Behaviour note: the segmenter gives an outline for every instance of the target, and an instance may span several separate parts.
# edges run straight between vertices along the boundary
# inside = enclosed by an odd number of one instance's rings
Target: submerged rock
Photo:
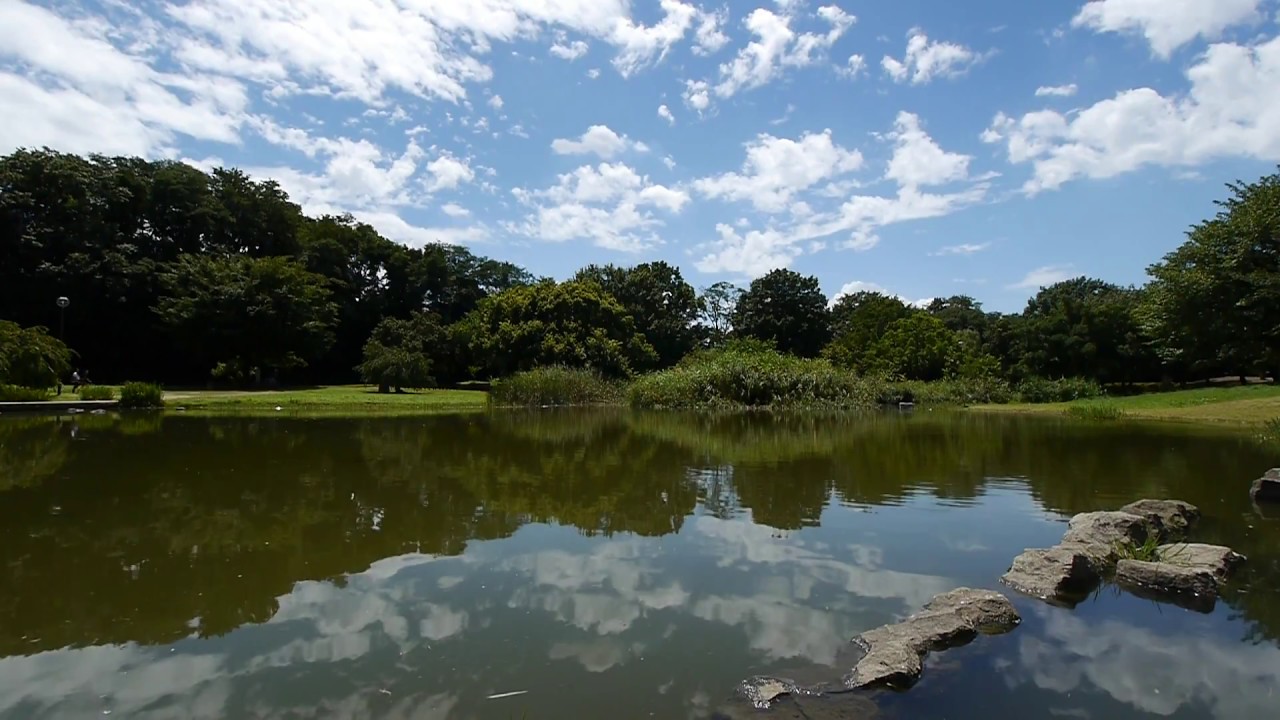
[[[1250,494],[1255,503],[1275,503],[1280,502],[1280,468],[1274,468],[1269,470],[1261,477],[1254,481],[1250,490]]]
[[[1142,517],[1154,528],[1162,540],[1180,539],[1193,528],[1200,518],[1200,510],[1189,503],[1177,500],[1165,500],[1143,499],[1123,506],[1120,511]]]
[[[997,592],[962,588],[936,596],[923,610],[898,623],[880,627],[862,634],[853,641],[866,650],[866,654],[843,680],[847,688],[859,688],[877,685],[904,688],[914,683],[922,673],[924,657],[931,651],[967,644],[979,633],[994,634],[1011,630],[1021,621],[1020,616],[1007,598]]]
[[[1171,602],[1188,608],[1205,612],[1212,610],[1217,598],[1220,586],[1224,584],[1232,572],[1244,561],[1244,557],[1223,546],[1189,543],[1163,544],[1157,549],[1155,561],[1122,560],[1117,564],[1116,575],[1117,584],[1142,597]]]
[[[1107,558],[1114,552],[1105,546],[1072,544],[1043,549],[1028,549],[1015,558],[1009,570],[1001,578],[1002,582],[1015,590],[1041,599],[1057,601],[1072,604],[1087,595],[1101,581],[1101,568],[1108,563]]]
[[[1130,542],[1139,545],[1146,541],[1149,533],[1148,523],[1145,517],[1127,512],[1113,511],[1080,513],[1071,518],[1062,544],[1100,545],[1110,547],[1120,543]]]

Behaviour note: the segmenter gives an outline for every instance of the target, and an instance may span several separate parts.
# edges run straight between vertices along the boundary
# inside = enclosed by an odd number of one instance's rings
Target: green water
[[[1196,503],[1207,516],[1196,539],[1227,544],[1250,557],[1248,565],[1209,615],[1144,601],[1108,588],[1071,611],[1015,596],[1025,623],[1010,634],[932,656],[922,681],[908,693],[875,696],[882,718],[1272,718],[1280,716],[1280,521],[1260,517],[1246,497],[1249,480],[1280,461],[1280,454],[1239,435],[1168,425],[1092,425],[1049,419],[919,413],[856,418],[697,417],[609,412],[511,413],[402,419],[332,420],[163,417],[0,418],[0,718],[452,718],[694,718],[727,710],[736,682],[757,672],[806,677],[842,672],[849,637],[915,611],[933,595],[961,585],[992,588],[1020,549],[1056,543],[1070,514],[1148,497],[1175,497]]]

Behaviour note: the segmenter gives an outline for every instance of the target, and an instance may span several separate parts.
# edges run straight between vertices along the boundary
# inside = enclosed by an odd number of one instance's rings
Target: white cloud
[[[1089,0],[1072,21],[1073,26],[1090,28],[1100,32],[1136,32],[1144,36],[1157,56],[1167,58],[1178,48],[1196,38],[1215,39],[1232,26],[1257,21],[1260,17],[1259,7],[1264,0]]]
[[[952,256],[961,255],[965,256],[974,254],[990,249],[992,242],[984,242],[982,243],[964,243],[942,247],[937,250],[930,253],[931,256]]]
[[[686,80],[683,96],[686,105],[701,114],[710,106],[710,97],[709,93],[710,89],[709,82],[698,80]]]
[[[565,60],[572,61],[584,56],[589,51],[589,45],[585,42],[580,40],[576,40],[567,44],[556,43],[552,46],[549,51],[552,55]]]
[[[551,147],[554,152],[561,155],[594,154],[604,159],[608,159],[629,149],[645,152],[648,148],[642,143],[631,141],[627,136],[618,134],[605,125],[593,125],[576,140],[560,138],[553,141]]]
[[[838,74],[851,79],[855,79],[866,72],[867,68],[865,57],[860,54],[852,54],[847,60],[845,66],[841,67],[837,67]]]
[[[968,175],[968,167],[971,157],[963,154],[946,152],[921,128],[919,118],[912,113],[900,112],[895,122],[895,130],[888,136],[895,141],[895,149],[884,177],[895,180],[904,187],[933,186],[966,179]]]
[[[542,190],[517,189],[513,192],[520,202],[534,209],[522,222],[506,224],[508,231],[550,242],[562,242],[570,240],[587,240],[600,247],[630,252],[661,244],[654,231],[664,223],[653,213],[654,209],[677,214],[689,201],[689,196],[682,190],[654,183],[623,163],[602,163],[597,166],[583,166],[570,173],[559,175],[557,184]]]
[[[488,101],[489,106],[496,110],[501,110],[505,104],[503,99],[499,94],[494,94]]]
[[[798,3],[780,4],[781,15],[763,8],[754,9],[744,21],[744,25],[755,38],[739,51],[732,61],[722,64],[719,69],[719,80],[714,87],[715,94],[722,98],[731,97],[740,91],[760,87],[775,79],[787,67],[801,67],[813,64],[856,22],[856,18],[833,4],[818,9],[817,16],[830,27],[823,33],[806,32],[798,34],[790,28]]]
[[[662,161],[668,170],[672,170],[676,167],[676,163],[674,159],[669,156],[665,156]]]
[[[1075,276],[1070,265],[1051,265],[1037,268],[1030,271],[1020,280],[1007,286],[1010,289],[1030,289],[1034,290],[1061,282]]]
[[[1042,86],[1037,88],[1035,92],[1035,97],[1072,97],[1077,93],[1078,89],[1077,85],[1073,83],[1059,86]]]
[[[432,175],[427,188],[429,192],[435,192],[440,190],[457,188],[461,184],[468,183],[475,179],[475,174],[466,159],[459,159],[446,152],[426,165],[426,169]]]
[[[915,27],[910,33],[904,57],[901,61],[887,55],[882,58],[882,67],[894,81],[900,83],[908,81],[913,84],[926,84],[936,78],[947,78],[962,74],[982,59],[981,55],[962,45],[943,41],[931,41],[921,29]]]
[[[878,283],[856,280],[845,283],[838,292],[829,299],[828,307],[832,307],[843,297],[860,292],[871,292],[896,298],[910,306],[923,308],[928,306],[934,298],[924,298],[913,300],[899,294],[893,293]]]
[[[600,75],[600,70],[596,68],[592,68],[587,70],[586,75],[588,78],[593,80],[598,78]]]
[[[657,115],[668,122],[668,124],[674,126],[676,122],[675,117],[667,105],[663,104],[658,107]]]
[[[762,134],[746,145],[746,159],[740,172],[731,172],[696,180],[693,187],[707,197],[734,201],[749,201],[758,210],[774,213],[785,210],[795,195],[826,179],[857,170],[863,165],[863,157],[859,151],[846,149],[834,143],[830,130],[807,134],[796,140]]]
[[[1185,94],[1165,96],[1150,88],[1131,89],[1069,115],[1047,110],[1029,113],[1017,119],[999,113],[981,137],[987,143],[1005,142],[1010,163],[1033,163],[1034,175],[1023,187],[1028,194],[1057,187],[1079,177],[1108,178],[1149,165],[1190,168],[1221,158],[1238,157],[1280,161],[1280,37],[1255,46],[1215,43],[1185,72],[1191,86]]]
[[[729,42],[730,38],[721,29],[728,19],[728,8],[720,10],[703,14],[696,30],[693,51],[695,55],[709,55],[718,51]]]
[[[442,212],[451,217],[459,218],[460,217],[466,217],[471,214],[468,209],[456,203],[447,203],[441,207]]]

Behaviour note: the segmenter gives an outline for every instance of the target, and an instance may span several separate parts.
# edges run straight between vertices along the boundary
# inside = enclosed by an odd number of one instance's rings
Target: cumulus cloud
[[[896,83],[908,82],[918,85],[926,84],[937,78],[947,78],[962,74],[982,59],[982,55],[960,44],[942,41],[932,41],[919,27],[910,31],[905,55],[901,61],[887,55],[882,58],[881,66]]]
[[[667,105],[663,104],[658,107],[657,112],[658,116],[665,120],[670,125],[674,126],[676,121],[672,112]]]
[[[602,163],[594,167],[587,165],[559,176],[556,185],[540,190],[516,189],[515,197],[532,210],[523,220],[505,225],[510,232],[550,242],[563,242],[571,240],[587,240],[598,246],[619,251],[634,252],[660,243],[655,231],[665,223],[655,212],[678,214],[689,201],[689,195],[682,190],[655,183],[623,163]]]
[[[1146,39],[1157,56],[1167,58],[1178,48],[1198,37],[1215,39],[1231,26],[1257,21],[1260,16],[1259,7],[1265,0],[1089,0],[1072,20],[1073,26],[1090,28],[1100,32],[1139,33]]]
[[[1010,163],[1032,163],[1034,176],[1023,185],[1028,194],[1053,189],[1076,178],[1109,178],[1150,165],[1187,168],[1222,158],[1247,158],[1280,161],[1280,37],[1256,45],[1214,44],[1185,72],[1190,85],[1187,93],[1163,95],[1151,88],[1130,89],[1070,115],[1044,109],[1015,118],[999,113],[981,137],[987,143],[1004,143]]]
[[[914,307],[926,307],[933,301],[932,297],[913,300],[899,294],[893,293],[878,283],[856,280],[845,283],[838,292],[829,299],[828,306],[833,307],[841,298],[861,292],[871,292],[897,298],[905,304]]]
[[[932,256],[966,256],[975,254],[986,250],[990,248],[992,244],[990,241],[981,243],[963,243],[954,245],[944,246],[935,251],[928,253]]]
[[[696,80],[686,80],[683,96],[686,105],[701,114],[710,106],[710,85],[706,81]]]
[[[1020,280],[1007,286],[1010,289],[1026,289],[1035,290],[1067,280],[1075,276],[1071,265],[1048,265],[1031,270]]]
[[[886,178],[894,180],[905,187],[933,186],[966,179],[968,175],[968,168],[971,156],[944,151],[921,127],[919,117],[911,113],[900,112],[895,122],[895,130],[888,136],[895,141],[895,149],[885,174]]]
[[[632,141],[624,135],[620,135],[605,125],[593,125],[576,140],[560,138],[553,141],[551,147],[555,153],[564,155],[594,154],[603,159],[609,159],[629,149],[643,151],[648,148],[641,143]]]
[[[576,40],[566,44],[559,43],[553,44],[549,51],[552,55],[565,60],[573,61],[585,55],[589,49],[589,45],[585,42],[580,40]]]
[[[842,67],[837,67],[838,74],[851,79],[855,79],[861,75],[865,74],[867,69],[866,61],[864,56],[860,54],[853,54],[847,59],[846,64]]]
[[[748,201],[758,210],[774,213],[784,210],[795,195],[826,179],[857,170],[864,164],[863,156],[859,151],[846,149],[835,143],[829,129],[819,133],[808,133],[795,140],[762,134],[746,145],[746,159],[740,171],[702,178],[694,182],[695,189],[706,197],[734,201]]]
[[[1035,92],[1035,97],[1069,97],[1074,96],[1077,92],[1078,88],[1075,83],[1056,86],[1042,86],[1037,88]]]

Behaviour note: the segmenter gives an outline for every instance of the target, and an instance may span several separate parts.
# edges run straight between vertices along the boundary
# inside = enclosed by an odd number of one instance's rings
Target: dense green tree
[[[773,341],[779,350],[806,357],[816,357],[831,338],[830,316],[827,304],[816,277],[802,275],[790,270],[778,269],[754,280],[738,300],[733,317],[734,332],[743,336]]]
[[[698,298],[692,286],[685,282],[679,269],[663,261],[657,261],[626,268],[613,265],[591,265],[577,272],[575,279],[594,281],[617,300],[632,317],[638,329],[653,347],[657,356],[656,367],[668,367],[675,364],[694,347],[696,338],[694,326],[698,318]]]
[[[867,368],[913,380],[939,380],[947,374],[949,362],[957,355],[957,338],[955,333],[948,329],[940,319],[925,313],[914,313],[892,323],[881,336],[868,349],[866,362]]]
[[[945,298],[935,298],[925,307],[925,311],[942,321],[947,328],[955,332],[974,331],[980,339],[985,337],[991,320],[990,316],[982,310],[982,304],[970,296],[958,295]]]
[[[545,282],[516,287],[483,300],[459,325],[452,337],[467,343],[473,368],[477,373],[498,377],[544,365],[560,365],[592,368],[613,377],[628,375],[634,368],[650,366],[656,361],[656,353],[622,305],[599,285],[592,281]]]
[[[15,385],[32,388],[50,388],[57,384],[60,378],[66,377],[71,371],[71,352],[61,341],[49,335],[44,327],[23,328],[12,322],[0,320],[0,384]]]
[[[221,367],[220,376],[242,381],[254,373],[282,372],[305,366],[330,348],[337,311],[323,278],[304,269],[298,262],[285,258],[185,256],[163,277],[167,290],[156,311],[189,353],[209,371]]]
[[[1203,377],[1224,373],[1247,374],[1261,371],[1274,372],[1280,362],[1280,174],[1272,174],[1252,184],[1234,183],[1228,186],[1230,197],[1217,203],[1221,211],[1213,218],[1191,228],[1185,243],[1147,270],[1152,279],[1147,287],[1140,315],[1163,360],[1176,374]]]
[[[721,345],[728,338],[732,328],[732,318],[743,290],[727,281],[721,281],[703,289],[698,301],[701,333],[704,343],[711,346]]]
[[[893,323],[911,316],[916,311],[898,298],[871,291],[860,291],[839,297],[831,310],[834,339],[824,350],[824,355],[838,366],[863,372],[871,370],[868,354],[871,348],[885,333]]]
[[[446,337],[444,329],[436,316],[426,313],[415,313],[410,319],[384,318],[374,329],[363,349],[363,359],[358,368],[363,382],[379,385],[379,392],[388,393],[393,387],[398,393],[404,388],[421,388],[434,386],[435,380],[431,374],[433,365],[432,354],[436,352]]]
[[[1136,316],[1138,295],[1134,289],[1121,287],[1091,278],[1080,277],[1043,288],[1030,300],[1023,314],[1020,347],[1021,362],[1029,375],[1052,378],[1067,377],[1093,378],[1103,383],[1130,382],[1150,374],[1153,363]]]

